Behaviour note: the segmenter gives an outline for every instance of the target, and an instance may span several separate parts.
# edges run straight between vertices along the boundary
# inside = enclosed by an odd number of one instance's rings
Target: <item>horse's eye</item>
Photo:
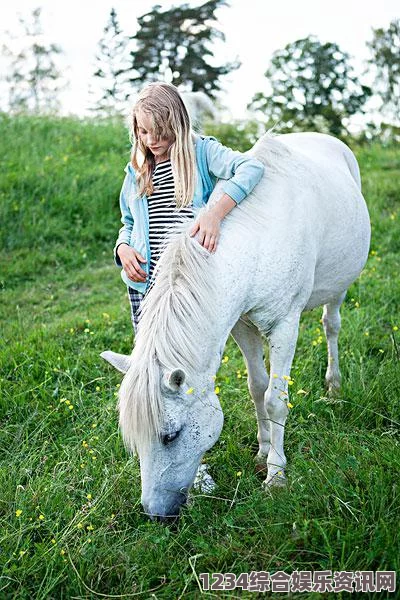
[[[179,431],[178,431],[167,434],[161,436],[163,437],[161,438],[163,445],[167,445],[169,444],[177,438],[179,434]]]

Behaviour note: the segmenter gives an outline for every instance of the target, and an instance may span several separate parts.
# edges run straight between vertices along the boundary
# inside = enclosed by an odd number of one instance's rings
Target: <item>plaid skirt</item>
[[[144,298],[145,294],[142,294],[136,290],[128,286],[128,293],[131,309],[131,316],[133,327],[136,334],[137,329],[140,318],[140,307],[141,303]]]

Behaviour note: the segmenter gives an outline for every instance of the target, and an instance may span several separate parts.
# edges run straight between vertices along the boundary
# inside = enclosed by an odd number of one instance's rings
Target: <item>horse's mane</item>
[[[131,366],[125,376],[120,389],[119,399],[120,425],[125,443],[132,448],[145,446],[155,434],[160,432],[163,411],[162,390],[162,373],[179,368],[185,371],[189,376],[202,370],[200,362],[202,341],[210,336],[212,325],[212,316],[215,305],[215,286],[213,280],[213,269],[209,267],[213,256],[189,235],[189,230],[193,225],[180,225],[167,245],[157,265],[154,283],[142,303],[141,308],[141,317],[132,354]]]

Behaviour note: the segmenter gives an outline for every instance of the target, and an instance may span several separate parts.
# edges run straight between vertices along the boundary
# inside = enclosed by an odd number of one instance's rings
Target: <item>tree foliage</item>
[[[27,111],[37,113],[55,111],[58,107],[58,93],[62,88],[60,71],[56,65],[56,56],[62,53],[61,47],[53,43],[49,44],[44,40],[40,19],[41,13],[41,8],[36,8],[28,19],[20,18],[21,33],[18,37],[9,35],[9,43],[3,45],[2,52],[8,63],[7,74],[4,78],[8,87],[8,107],[11,112]]]
[[[380,28],[373,30],[373,40],[367,43],[372,55],[369,63],[375,65],[377,71],[375,83],[375,91],[382,99],[384,111],[394,116],[395,120],[399,121],[400,109],[400,19],[396,19],[392,21],[387,29]]]
[[[127,49],[129,41],[128,37],[124,35],[119,25],[116,10],[112,7],[107,24],[104,29],[104,34],[98,45],[98,52],[96,56],[96,69],[93,75],[98,86],[98,90],[91,89],[91,93],[96,96],[93,105],[90,109],[104,115],[108,116],[120,113],[124,111],[126,102],[131,92],[126,71],[129,67],[129,59],[127,56]]]
[[[139,86],[146,82],[166,80],[178,86],[183,86],[189,91],[202,91],[213,97],[220,88],[219,78],[239,66],[238,62],[217,66],[208,60],[214,58],[211,46],[216,40],[224,40],[224,34],[213,26],[216,19],[214,12],[226,4],[226,0],[209,0],[200,6],[192,8],[189,4],[173,7],[167,10],[162,10],[160,5],[154,6],[152,10],[138,19],[139,30],[131,39],[135,42],[135,51],[131,53],[131,82]]]
[[[253,98],[248,108],[260,111],[269,119],[277,124],[277,128],[282,130],[305,129],[325,130],[335,135],[341,135],[345,129],[345,119],[360,111],[371,93],[370,88],[361,84],[353,74],[349,62],[349,55],[341,50],[336,43],[322,43],[313,36],[296,41],[275,52],[270,65],[265,74],[271,89],[269,93],[258,92]]]

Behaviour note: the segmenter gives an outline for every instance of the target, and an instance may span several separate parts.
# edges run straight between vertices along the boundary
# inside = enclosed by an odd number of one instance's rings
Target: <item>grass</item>
[[[286,429],[289,487],[265,494],[252,460],[257,448],[255,419],[239,351],[230,340],[217,379],[225,415],[224,433],[206,457],[218,486],[211,497],[195,492],[176,529],[147,521],[140,508],[140,473],[136,459],[127,457],[119,434],[115,406],[120,377],[98,358],[103,349],[130,352],[132,335],[127,297],[110,255],[119,221],[118,195],[129,146],[127,134],[119,124],[81,122],[75,119],[0,118],[2,167],[0,178],[1,266],[0,494],[0,597],[10,600],[114,597],[199,598],[198,573],[313,570],[398,570],[399,544],[399,347],[399,156],[397,150],[374,145],[357,150],[373,227],[370,259],[360,279],[351,287],[342,310],[343,324],[340,347],[343,384],[341,397],[327,400],[322,383],[327,359],[318,309],[303,316],[292,374],[291,401],[293,405]],[[255,597],[255,593],[209,592],[208,597]],[[299,594],[301,598],[322,598],[321,594]]]

